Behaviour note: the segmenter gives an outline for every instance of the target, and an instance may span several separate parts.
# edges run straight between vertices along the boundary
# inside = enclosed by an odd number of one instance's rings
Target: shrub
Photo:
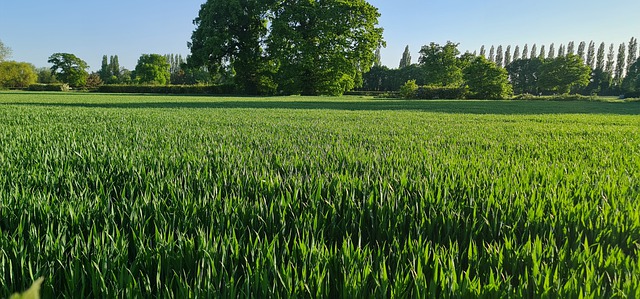
[[[54,83],[50,84],[35,84],[29,85],[28,90],[31,91],[67,91],[71,90],[68,84],[58,83]]]
[[[402,98],[413,99],[411,98],[416,98],[416,92],[419,88],[417,84],[416,85],[416,80],[408,80],[400,89],[400,95]]]
[[[233,94],[235,90],[235,86],[230,84],[226,85],[102,85],[97,90],[98,92],[107,93],[145,93],[168,94],[212,94],[216,95],[227,94]]]
[[[464,99],[466,95],[467,91],[465,87],[453,87],[431,86],[421,86],[417,91],[416,98],[421,99]]]

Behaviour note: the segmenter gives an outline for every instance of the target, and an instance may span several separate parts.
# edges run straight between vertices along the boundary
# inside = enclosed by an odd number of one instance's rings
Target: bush
[[[69,85],[68,84],[58,83],[55,83],[51,84],[35,84],[29,85],[28,90],[31,91],[69,91],[70,89]]]
[[[463,87],[452,87],[430,86],[421,86],[417,91],[416,98],[421,99],[464,99],[467,93],[467,89]]]
[[[214,95],[231,94],[235,93],[235,86],[230,84],[226,85],[103,85],[98,88],[96,92],[107,93],[145,93],[168,94],[210,94]]]
[[[417,84],[416,85],[416,80],[409,80],[402,86],[401,87],[399,93],[402,98],[413,99],[411,98],[416,98],[416,92],[419,88]]]

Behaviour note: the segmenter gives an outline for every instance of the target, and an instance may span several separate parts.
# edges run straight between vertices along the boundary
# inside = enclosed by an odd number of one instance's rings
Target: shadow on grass
[[[219,98],[208,101],[166,101],[112,102],[93,102],[89,101],[81,102],[5,102],[4,105],[14,105],[60,107],[105,108],[136,109],[290,109],[362,111],[414,111],[459,114],[487,114],[510,115],[563,114],[606,114],[629,115],[640,115],[640,102],[628,103],[616,103],[573,101],[562,102],[544,101],[424,101],[398,100],[374,100],[370,99],[345,101],[338,98],[324,101],[286,100],[275,98],[255,99],[247,98],[240,100],[226,100]]]

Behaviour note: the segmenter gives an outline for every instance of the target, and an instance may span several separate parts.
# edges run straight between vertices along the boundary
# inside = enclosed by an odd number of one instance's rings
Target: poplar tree
[[[616,82],[618,86],[622,81],[623,80],[626,68],[626,47],[625,43],[621,43],[619,47],[615,71],[615,82]]]
[[[614,71],[615,62],[615,58],[614,45],[615,44],[611,43],[609,49],[607,57],[607,60],[605,68],[605,72],[612,76],[613,76],[615,69]]]
[[[528,56],[528,44],[525,44],[523,48],[522,55],[522,59],[526,59],[530,58]]]
[[[545,45],[542,45],[540,49],[540,55],[539,53],[538,58],[544,60],[546,57]]]
[[[375,52],[374,57],[373,66],[380,67],[381,65],[381,49],[382,48],[378,47]]]
[[[482,45],[480,49],[480,56],[482,56],[486,58],[486,50],[484,45]]]
[[[492,62],[495,62],[495,49],[493,45],[492,45],[490,49],[489,54],[488,60]]]
[[[536,55],[538,55],[537,50],[537,45],[534,43],[531,48],[530,53],[530,57],[531,59],[539,57]]]
[[[567,55],[571,55],[575,54],[575,45],[574,41],[572,41],[568,43],[567,48]]]
[[[584,41],[580,42],[580,43],[578,47],[577,54],[584,62],[585,60],[585,55],[586,43]]]
[[[547,57],[550,59],[554,59],[555,57],[555,47],[554,43],[551,43],[549,49],[549,51]]]
[[[497,66],[502,67],[504,64],[504,54],[502,45],[499,45],[496,50],[496,62],[495,60]]]
[[[409,45],[406,46],[401,59],[399,67],[401,69],[410,66],[412,62],[410,61],[412,60],[409,48]]]
[[[592,40],[589,44],[587,53],[586,62],[587,66],[588,66],[592,69],[596,68],[595,67],[595,54],[596,56],[595,48],[595,44]]]
[[[564,45],[562,44],[561,44],[558,50],[558,57],[562,57],[566,56],[566,49]]]
[[[509,65],[510,64],[512,60],[511,51],[511,45],[507,46],[504,56],[504,65],[505,67]]]
[[[121,74],[120,71],[120,67],[119,62],[118,55],[115,55],[110,57],[109,70],[110,68],[110,75],[119,78]]]
[[[104,82],[107,82],[111,77],[111,73],[108,62],[108,58],[107,55],[103,55],[101,66],[101,68],[99,72],[100,79]]]
[[[627,73],[632,66],[635,62],[636,62],[638,53],[638,48],[637,39],[633,37],[632,37],[630,41],[628,46],[627,61]]]
[[[513,56],[513,61],[516,61],[520,59],[520,47],[517,45],[516,45]]]
[[[599,46],[598,48],[596,60],[596,65],[595,69],[603,71],[605,70],[605,44],[603,41]]]

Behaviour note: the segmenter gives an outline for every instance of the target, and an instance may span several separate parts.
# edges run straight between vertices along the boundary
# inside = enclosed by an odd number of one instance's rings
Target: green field
[[[105,95],[82,93],[16,93],[0,93],[0,299],[29,286],[37,277],[44,277],[43,297],[93,298],[150,297],[200,298],[227,297],[364,298],[483,297],[640,298],[640,103],[510,101],[406,101],[351,97],[328,98],[318,97],[233,98],[213,97]]]

